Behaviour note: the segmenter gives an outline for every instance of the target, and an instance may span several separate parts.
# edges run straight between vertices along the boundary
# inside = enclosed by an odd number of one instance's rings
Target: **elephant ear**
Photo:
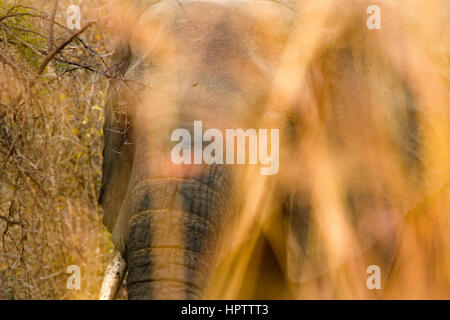
[[[389,267],[401,221],[408,212],[427,197],[441,190],[449,181],[449,141],[447,95],[443,79],[439,77],[439,66],[433,65],[432,56],[421,56],[422,61],[417,61],[417,52],[407,51],[419,49],[408,43],[398,41],[398,29],[390,25],[385,27],[388,32],[371,33],[350,23],[341,29],[341,34],[334,39],[332,45],[319,45],[314,57],[308,65],[304,84],[294,110],[300,122],[298,133],[289,154],[295,155],[288,166],[292,172],[297,172],[294,190],[290,192],[287,208],[287,248],[286,261],[288,278],[294,282],[308,281],[369,252],[367,259],[368,263]],[[418,80],[417,76],[425,73],[430,76],[427,83]],[[431,88],[437,96],[431,99],[425,97]],[[424,71],[422,63],[430,68]],[[407,56],[393,55],[402,52]]]
[[[121,20],[116,30],[120,30],[114,51],[110,71],[110,83],[107,91],[105,107],[104,140],[102,175],[102,184],[99,196],[99,203],[103,205],[104,213],[103,222],[111,233],[117,220],[122,203],[127,193],[128,181],[130,176],[134,154],[134,146],[132,140],[132,120],[134,116],[134,109],[138,98],[138,93],[143,88],[136,88],[136,82],[131,81],[136,75],[129,69],[136,51],[132,46],[132,39],[144,12],[160,0],[138,0],[125,3],[117,9],[121,11]]]
[[[361,262],[360,258],[367,259],[367,265],[379,265],[383,271],[389,270],[395,252],[396,238],[395,232],[398,226],[398,215],[386,207],[384,212],[381,208],[363,208],[364,215],[357,212],[345,212],[343,218],[348,218],[348,222],[344,220],[339,221],[339,217],[331,217],[338,212],[317,213],[313,212],[310,204],[304,201],[304,197],[292,194],[290,198],[287,213],[287,219],[288,223],[286,245],[286,273],[289,280],[294,283],[303,283],[317,278],[332,270],[342,267],[349,263]],[[336,218],[337,222],[331,222]]]
[[[99,196],[99,203],[103,205],[104,211],[103,222],[111,233],[116,221],[123,199],[126,194],[133,156],[133,150],[130,143],[131,135],[131,121],[128,108],[129,103],[126,92],[125,75],[129,65],[131,57],[131,51],[126,41],[125,33],[120,39],[113,56],[110,83],[107,91],[105,109],[105,119],[103,132],[104,136],[103,162],[102,171],[102,184]]]

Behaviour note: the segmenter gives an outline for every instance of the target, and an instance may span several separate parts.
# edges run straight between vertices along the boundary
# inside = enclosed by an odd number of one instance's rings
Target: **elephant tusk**
[[[103,280],[99,296],[99,300],[115,300],[116,296],[124,278],[127,268],[126,262],[118,251],[114,251],[114,255],[108,264]]]

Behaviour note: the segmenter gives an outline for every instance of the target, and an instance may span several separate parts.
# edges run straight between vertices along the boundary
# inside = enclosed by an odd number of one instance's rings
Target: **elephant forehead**
[[[140,77],[152,76],[153,83],[158,80],[172,80],[196,74],[209,75],[212,83],[220,76],[228,81],[216,81],[216,84],[229,89],[236,89],[235,81],[244,82],[260,81],[272,73],[277,66],[290,31],[295,20],[293,11],[277,3],[269,1],[182,1],[162,1],[148,8],[141,16],[130,41],[133,55],[129,71],[129,76]]]
[[[141,15],[130,41],[132,57],[126,77],[146,83],[150,89],[141,92],[144,98],[139,108],[149,110],[139,121],[146,125],[156,118],[174,118],[170,116],[161,116],[161,112],[166,113],[169,105],[176,114],[191,120],[204,120],[206,127],[211,119],[210,126],[219,127],[217,115],[211,110],[223,110],[220,119],[221,124],[238,121],[242,123],[255,118],[256,113],[260,110],[271,85],[285,46],[296,19],[293,11],[287,7],[271,1],[160,1],[151,6]],[[215,117],[209,119],[208,114]]]

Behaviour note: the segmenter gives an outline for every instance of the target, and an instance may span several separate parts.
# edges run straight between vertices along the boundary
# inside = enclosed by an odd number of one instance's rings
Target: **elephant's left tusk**
[[[124,260],[119,252],[115,251],[113,257],[108,264],[104,277],[100,291],[99,300],[113,300],[116,296],[124,278],[127,268],[126,261]]]

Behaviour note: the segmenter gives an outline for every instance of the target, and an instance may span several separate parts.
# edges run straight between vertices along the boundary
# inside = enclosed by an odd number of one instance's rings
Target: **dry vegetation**
[[[92,21],[97,21],[51,58],[42,75],[38,74],[47,56],[72,36],[74,32],[66,28],[66,9],[70,1],[8,1],[0,1],[0,283],[0,299],[56,299],[97,298],[105,263],[110,254],[111,246],[108,233],[103,229],[97,200],[101,177],[103,109],[104,96],[108,78],[108,59],[112,45],[108,34],[104,34],[104,13],[100,8],[108,1],[82,1],[82,24]],[[66,285],[68,265],[79,265],[82,275],[82,290],[67,290]]]
[[[103,109],[105,93],[110,73],[110,54],[117,28],[117,19],[108,19],[110,6],[115,1],[99,0],[82,1],[83,25],[96,21],[77,36],[65,27],[65,10],[71,1],[40,0],[30,1],[0,0],[0,299],[93,299],[97,297],[105,265],[112,252],[110,236],[101,224],[101,211],[97,203],[101,178]],[[450,298],[449,184],[433,189],[430,185],[437,179],[434,174],[440,172],[440,180],[448,180],[449,164],[449,37],[448,24],[442,24],[448,12],[440,1],[420,1],[414,1],[400,14],[388,4],[385,22],[396,30],[395,37],[375,39],[379,49],[373,56],[382,66],[390,62],[414,89],[413,95],[429,112],[423,119],[424,136],[429,147],[423,155],[428,166],[422,178],[427,190],[427,200],[415,205],[399,230],[402,234],[391,280],[384,297],[391,298]],[[303,89],[305,102],[330,111],[329,91],[315,91],[306,84],[304,71],[318,67],[325,74],[332,64],[333,50],[328,49],[350,39],[354,21],[365,14],[350,11],[343,15],[329,16],[333,1],[317,1],[321,4],[302,27],[288,48],[275,85],[286,96]],[[265,232],[275,248],[284,234],[267,234],[274,217],[265,211],[270,194],[261,188],[267,181],[253,180],[247,187],[246,216],[241,217],[235,243],[214,277],[210,296],[216,298],[236,298],[241,287],[248,266],[254,262],[258,236]],[[301,185],[310,189],[315,201],[314,214],[325,221],[319,228],[329,258],[340,253],[342,232],[347,229],[346,210],[341,197],[342,161],[326,141],[313,151],[301,145],[298,149],[307,166],[311,185]],[[365,289],[365,267],[369,261],[362,260],[356,269],[338,269],[325,279],[336,287],[323,287],[320,279],[298,290],[298,298],[377,298]],[[394,203],[414,193],[415,188],[385,176],[390,164],[387,160],[384,167],[377,161],[372,174],[391,182],[387,195]],[[66,268],[70,265],[79,265],[82,273],[82,290],[68,290]],[[373,86],[369,106],[385,108],[392,106],[385,95],[385,89]],[[369,146],[375,159],[391,159],[390,150],[385,150],[381,141],[380,148]],[[303,55],[299,73],[294,73],[290,63],[300,51]],[[375,128],[379,134],[385,134],[384,125]],[[327,23],[339,27],[331,31],[327,29]],[[359,124],[343,123],[345,129]],[[290,179],[297,176],[287,169]],[[363,279],[355,277],[358,271]]]
[[[221,263],[213,279],[209,296],[230,298],[247,297],[256,292],[269,293],[279,285],[280,279],[274,278],[263,284],[249,266],[259,263],[268,269],[260,239],[262,234],[268,239],[281,266],[296,275],[311,274],[310,280],[291,289],[295,297],[309,299],[450,298],[450,142],[449,7],[446,1],[323,1],[304,1],[298,28],[293,32],[276,75],[267,105],[285,114],[296,114],[300,120],[299,139],[291,145],[286,142],[282,149],[280,171],[274,181],[251,173],[241,183],[245,201],[228,254]],[[277,197],[277,188],[295,189],[310,207],[309,227],[305,235],[307,246],[298,249],[283,225],[283,217],[273,210]],[[382,290],[367,290],[367,267],[373,264],[382,266]],[[365,26],[368,15],[364,14],[369,4],[380,5],[382,26],[380,30],[368,30]],[[348,196],[355,191],[361,198],[352,203]],[[367,239],[377,239],[378,246],[368,247]],[[353,56],[358,62],[349,64],[345,57]],[[320,268],[332,270],[319,276]],[[390,253],[395,253],[390,265]]]

